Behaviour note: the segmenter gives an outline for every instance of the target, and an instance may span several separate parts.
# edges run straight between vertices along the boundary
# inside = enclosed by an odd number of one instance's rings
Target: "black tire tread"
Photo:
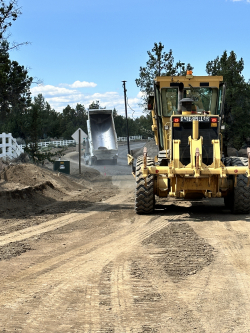
[[[229,208],[230,208],[232,213],[239,214],[248,214],[250,211],[250,187],[247,186],[248,182],[248,178],[244,175],[242,174],[237,176],[237,184],[232,194],[227,197],[224,198],[225,205]],[[230,157],[230,166],[247,166],[248,164],[248,159],[243,157]]]
[[[154,212],[155,203],[154,186],[154,175],[148,175],[146,179],[147,186],[145,186],[145,180],[142,175],[141,167],[143,163],[143,156],[139,156],[137,159],[136,168],[136,179],[135,202],[135,210],[137,214],[150,214]],[[154,162],[153,158],[147,157],[147,165],[149,166],[153,166]]]

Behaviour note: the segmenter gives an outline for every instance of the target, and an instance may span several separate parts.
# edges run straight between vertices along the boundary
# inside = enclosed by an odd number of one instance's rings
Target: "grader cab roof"
[[[214,87],[219,88],[220,85],[223,81],[223,76],[195,76],[188,74],[190,75],[182,76],[164,76],[156,77],[155,82],[159,84],[160,88],[169,87],[176,87],[180,85],[180,83],[183,83],[184,87],[189,87],[187,86],[192,85],[194,87]]]

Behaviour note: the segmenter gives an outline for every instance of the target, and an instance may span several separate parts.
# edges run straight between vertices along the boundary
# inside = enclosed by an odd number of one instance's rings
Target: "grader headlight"
[[[180,118],[178,117],[174,117],[173,120],[173,126],[176,127],[180,127]]]
[[[218,117],[211,117],[210,119],[211,127],[218,127]]]

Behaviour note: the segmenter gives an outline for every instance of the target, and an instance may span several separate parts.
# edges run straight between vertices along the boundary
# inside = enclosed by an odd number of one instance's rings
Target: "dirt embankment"
[[[90,206],[94,203],[104,200],[115,194],[118,190],[112,184],[110,178],[101,176],[99,172],[90,168],[80,175],[67,176],[61,173],[54,172],[46,168],[27,163],[25,164],[7,165],[0,173],[0,236],[40,224],[52,218],[63,216],[64,214],[80,210]],[[29,243],[17,243],[0,248],[0,260],[21,254],[30,248]]]

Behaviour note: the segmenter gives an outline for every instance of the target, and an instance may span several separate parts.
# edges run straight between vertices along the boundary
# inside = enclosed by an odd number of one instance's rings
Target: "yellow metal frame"
[[[152,119],[153,121],[152,130],[155,136],[156,145],[159,145],[158,129],[157,122],[157,116],[161,116],[164,135],[164,148],[166,151],[166,158],[170,158],[167,166],[147,166],[146,152],[144,152],[143,166],[141,170],[146,183],[146,177],[150,174],[155,175],[154,188],[154,193],[161,197],[171,196],[174,197],[184,197],[199,194],[206,197],[218,197],[225,196],[237,183],[237,175],[244,174],[248,177],[248,183],[250,183],[250,147],[248,153],[248,166],[226,166],[221,162],[222,140],[222,136],[220,132],[220,139],[212,140],[213,150],[213,163],[209,165],[202,164],[202,152],[203,138],[199,136],[199,120],[193,119],[192,136],[188,137],[188,142],[190,146],[190,163],[184,166],[180,161],[180,140],[173,140],[171,126],[172,122],[171,117],[167,117],[158,115],[152,109]],[[194,76],[190,74],[185,76],[171,77],[157,77],[155,80],[160,88],[164,88],[171,87],[171,83],[183,83],[184,87],[200,87],[200,82],[208,83],[208,87],[219,88],[223,80],[223,76]],[[168,156],[168,150],[172,150],[172,157]],[[132,163],[132,157],[128,155],[128,162]],[[219,126],[219,118],[217,123],[212,126]],[[154,162],[158,161],[157,155]]]
[[[184,197],[188,194],[201,193],[206,197],[221,197],[223,191],[227,191],[231,185],[227,178],[228,174],[235,176],[235,186],[237,182],[237,175],[244,174],[247,176],[250,183],[250,170],[249,166],[233,166],[229,167],[224,165],[221,161],[221,147],[220,140],[212,140],[213,148],[213,163],[208,166],[202,163],[202,154],[203,136],[198,139],[199,135],[198,120],[193,120],[193,127],[192,134],[193,138],[190,136],[188,140],[190,147],[190,163],[185,166],[180,162],[180,140],[173,140],[173,159],[170,161],[168,166],[147,166],[144,160],[144,164],[142,168],[142,173],[145,178],[150,174],[156,175],[155,186],[155,193],[160,196]],[[249,161],[250,159],[250,150],[249,152]],[[170,188],[169,185],[169,179],[170,181]]]
[[[154,166],[148,167],[142,169],[143,175],[145,178],[149,174],[162,175],[166,175],[170,178],[177,175],[185,175],[194,177],[219,175],[222,178],[228,175],[235,175],[244,174],[250,178],[250,171],[249,167],[243,166],[226,166],[221,162],[220,153],[220,144],[219,140],[212,140],[213,145],[214,149],[214,159],[212,165],[208,166],[201,162],[202,158],[200,153],[199,164],[198,168],[195,167],[195,156],[192,160],[193,153],[197,148],[202,152],[202,137],[198,140],[194,140],[189,137],[190,147],[191,163],[185,166],[179,161],[179,146],[180,140],[174,140],[174,157],[172,162],[170,162],[169,166]]]

